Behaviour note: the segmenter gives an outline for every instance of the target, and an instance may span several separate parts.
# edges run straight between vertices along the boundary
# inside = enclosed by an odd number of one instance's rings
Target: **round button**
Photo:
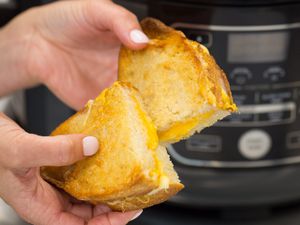
[[[252,74],[250,70],[248,68],[244,67],[237,67],[230,73],[230,77],[236,84],[241,85],[245,84],[247,81],[252,79]]]
[[[263,76],[265,79],[269,79],[270,81],[275,82],[279,81],[281,78],[285,77],[285,73],[284,69],[283,69],[280,67],[276,66],[268,68],[265,72],[264,70]]]
[[[240,139],[239,138],[238,147],[240,152],[245,158],[253,160],[259,159],[263,157],[270,151],[272,143],[269,134],[264,131],[260,130],[250,130],[242,135]]]

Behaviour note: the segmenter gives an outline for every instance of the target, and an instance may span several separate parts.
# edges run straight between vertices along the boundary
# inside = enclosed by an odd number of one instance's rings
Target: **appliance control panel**
[[[226,73],[231,86],[233,97],[239,108],[239,112],[224,119],[213,126],[204,130],[200,134],[196,134],[187,140],[180,142],[169,147],[170,153],[177,163],[189,166],[210,167],[257,167],[281,165],[300,162],[300,76],[299,72],[300,46],[300,23],[296,23],[259,26],[228,26],[206,25],[187,23],[172,23],[173,27],[183,31],[189,39],[197,41],[206,46],[217,62]]]

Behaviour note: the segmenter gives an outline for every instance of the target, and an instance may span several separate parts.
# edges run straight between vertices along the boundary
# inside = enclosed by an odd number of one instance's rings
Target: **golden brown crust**
[[[200,62],[202,61],[206,62],[207,65],[200,76],[204,76],[208,77],[213,86],[211,89],[214,94],[216,97],[216,101],[219,107],[232,112],[237,110],[235,109],[237,108],[226,108],[226,106],[224,106],[224,101],[222,98],[222,88],[228,96],[229,98],[229,103],[230,105],[234,105],[230,88],[230,86],[225,73],[219,66],[216,62],[213,56],[211,56],[206,48],[197,42],[189,40],[184,40],[189,43],[187,45],[191,46]],[[200,65],[201,67],[201,64],[197,64]]]
[[[143,19],[140,24],[144,33],[151,39],[157,39],[162,38],[169,35],[169,33],[171,33],[175,32],[184,37],[184,35],[183,33],[172,28],[166,25],[160,21],[154,18],[149,17],[144,19]]]
[[[148,194],[121,199],[117,201],[110,201],[105,203],[111,208],[116,211],[122,211],[122,212],[135,210],[143,208],[146,208],[163,202],[170,198],[171,196],[176,195],[179,191],[183,189],[184,187],[183,185],[179,183],[174,183],[176,184],[171,184],[169,188],[166,190],[161,190],[155,194],[151,195],[146,195]],[[93,202],[96,203],[97,205],[97,202]]]

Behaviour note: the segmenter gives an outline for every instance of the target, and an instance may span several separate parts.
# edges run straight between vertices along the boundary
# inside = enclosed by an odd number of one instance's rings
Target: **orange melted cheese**
[[[147,147],[152,150],[155,150],[158,146],[158,140],[157,131],[155,126],[149,117],[145,116],[145,112],[141,107],[141,106],[135,96],[131,95],[132,98],[135,103],[135,108],[138,113],[138,115],[143,124],[146,129],[147,135]]]
[[[205,125],[206,121],[215,113],[215,110],[211,110],[207,112],[188,119],[184,121],[180,122],[177,122],[167,130],[165,131],[159,132],[159,138],[162,142],[171,140],[173,141],[177,141],[188,136],[190,132],[197,128],[198,125],[201,124]]]
[[[224,90],[222,88],[221,93],[223,105],[222,109],[226,110],[230,110],[232,112],[236,112],[238,110],[237,106],[233,103],[232,103],[230,98]]]
[[[200,81],[200,93],[205,99],[209,104],[219,108],[220,109],[224,110],[228,110],[232,112],[236,112],[237,111],[237,107],[233,102],[231,97],[227,94],[225,90],[221,87],[220,86],[216,87],[221,93],[221,95],[222,101],[218,102],[216,97],[212,91],[212,88],[214,88],[214,84],[206,77],[202,77]]]
[[[157,179],[159,183],[159,185],[158,189],[163,189],[161,188],[167,189],[169,186],[169,179],[163,171],[163,169],[161,161],[159,160],[155,151],[152,151],[152,155],[154,162],[155,167],[150,171],[149,175],[155,179]]]

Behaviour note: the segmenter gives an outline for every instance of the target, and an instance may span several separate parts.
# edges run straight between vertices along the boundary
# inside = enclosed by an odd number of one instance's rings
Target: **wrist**
[[[30,51],[29,47],[31,40],[32,33],[28,27],[20,27],[24,24],[13,21],[7,25],[0,30],[0,82],[2,86],[0,90],[0,96],[8,94],[18,89],[27,87],[31,86],[35,84],[34,78],[30,76],[28,69],[28,60]]]

